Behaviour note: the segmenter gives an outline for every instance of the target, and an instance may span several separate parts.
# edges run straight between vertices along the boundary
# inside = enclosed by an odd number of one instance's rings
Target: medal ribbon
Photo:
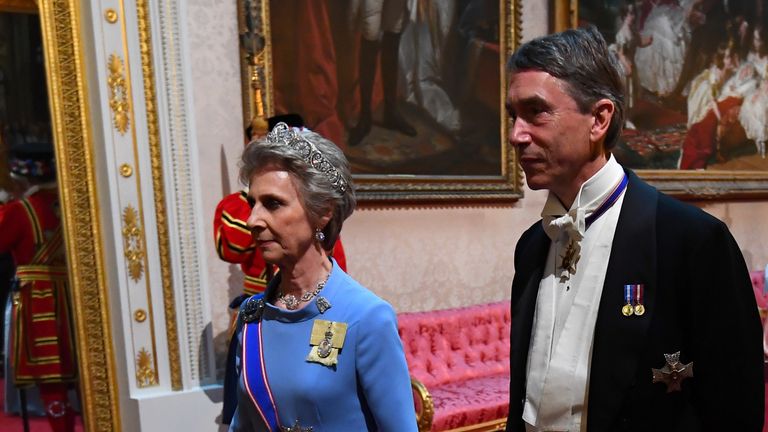
[[[242,349],[243,377],[246,391],[254,404],[270,432],[275,432],[279,430],[279,422],[276,407],[267,378],[264,360],[261,330],[261,321],[250,324],[246,324],[243,328],[243,345]]]
[[[635,285],[629,284],[625,285],[624,286],[624,304],[627,305],[633,305],[633,299],[634,295],[633,290],[634,292]]]
[[[609,209],[612,207],[621,195],[624,190],[625,190],[628,183],[628,178],[626,174],[624,174],[623,178],[616,186],[613,191],[599,207],[589,216],[585,218],[585,224],[587,228],[596,220]]]

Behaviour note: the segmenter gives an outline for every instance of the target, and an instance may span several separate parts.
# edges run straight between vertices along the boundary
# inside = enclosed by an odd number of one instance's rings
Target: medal
[[[634,309],[632,304],[633,298],[633,291],[634,286],[629,284],[624,285],[624,299],[625,303],[621,310],[622,314],[627,317],[633,315]]]
[[[623,315],[627,317],[634,315],[640,317],[647,311],[644,305],[644,284],[624,284],[624,304],[621,310]]]
[[[634,311],[635,315],[642,316],[645,312],[645,308],[643,304],[643,298],[644,284],[636,284],[635,287],[635,302]]]
[[[629,316],[633,315],[634,311],[632,305],[630,304],[625,304],[622,308],[621,310],[623,315],[628,317]]]

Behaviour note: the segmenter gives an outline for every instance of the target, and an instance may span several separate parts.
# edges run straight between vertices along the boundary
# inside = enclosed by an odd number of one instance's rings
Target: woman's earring
[[[315,238],[318,242],[322,243],[325,239],[325,235],[324,234],[321,230],[320,228],[317,228],[315,232]]]

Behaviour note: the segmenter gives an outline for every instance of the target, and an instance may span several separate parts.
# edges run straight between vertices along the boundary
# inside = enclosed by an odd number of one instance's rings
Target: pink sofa
[[[510,306],[508,301],[455,309],[413,313],[398,314],[398,325],[415,391],[420,431],[443,431],[460,428],[464,431],[482,431],[503,430],[508,412],[510,328]]]

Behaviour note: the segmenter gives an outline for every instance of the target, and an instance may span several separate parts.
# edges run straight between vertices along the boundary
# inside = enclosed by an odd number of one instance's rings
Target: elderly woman
[[[253,296],[244,302],[240,312],[238,368],[239,372],[238,405],[229,431],[416,431],[414,407],[407,367],[392,307],[347,275],[327,253],[339,236],[343,222],[353,212],[356,202],[348,163],[341,151],[333,143],[310,131],[293,129],[281,122],[265,138],[253,142],[243,152],[240,179],[249,185],[248,199],[252,208],[247,224],[265,260],[281,269],[268,285],[263,297]]]

